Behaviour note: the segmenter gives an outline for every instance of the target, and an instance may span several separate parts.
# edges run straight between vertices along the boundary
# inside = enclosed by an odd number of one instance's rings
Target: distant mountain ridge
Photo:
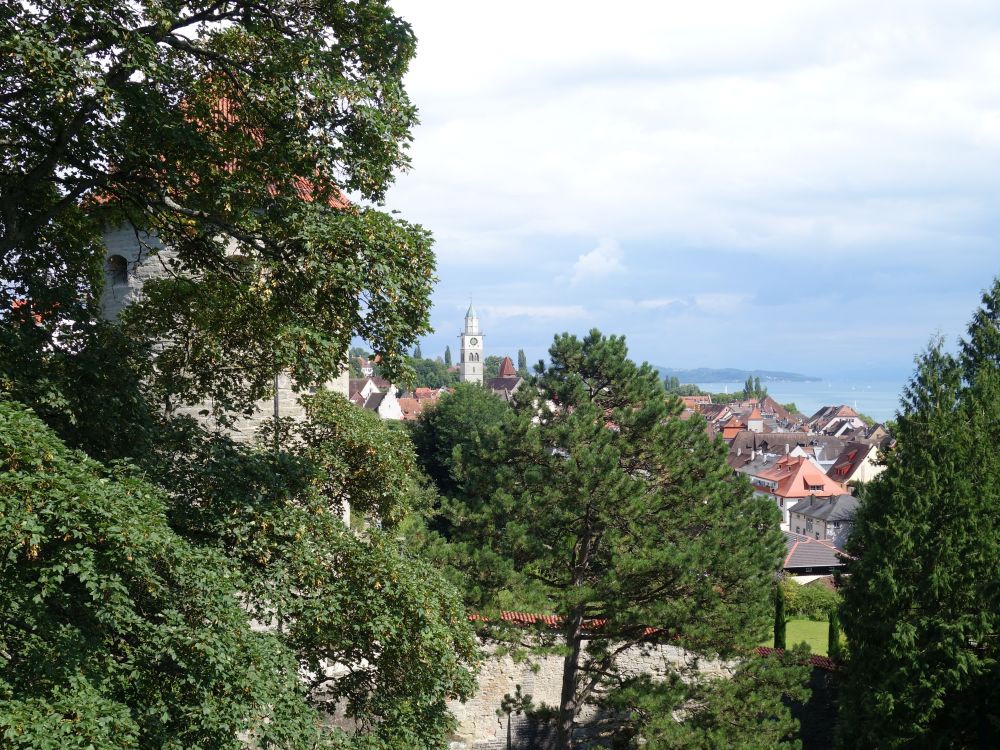
[[[823,378],[782,371],[756,370],[745,370],[733,368],[705,368],[683,369],[668,368],[654,365],[661,377],[674,376],[682,383],[702,383],[723,382],[744,383],[748,377],[759,377],[763,383],[779,381],[794,382],[820,382]]]

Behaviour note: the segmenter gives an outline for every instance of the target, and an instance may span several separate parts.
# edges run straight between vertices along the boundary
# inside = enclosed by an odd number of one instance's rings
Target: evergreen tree
[[[419,343],[417,343],[414,349],[413,358],[418,360],[423,359],[422,354],[421,348]]]
[[[783,546],[773,505],[755,497],[745,479],[734,477],[725,462],[725,446],[709,440],[700,422],[679,420],[680,402],[668,402],[655,369],[629,361],[624,340],[592,331],[583,341],[567,334],[557,336],[550,350],[550,365],[541,371],[536,388],[516,392],[513,417],[505,428],[476,443],[469,458],[460,457],[455,476],[461,482],[450,517],[456,540],[465,543],[469,564],[484,587],[491,584],[514,596],[532,597],[560,617],[564,659],[557,729],[559,750],[570,748],[577,713],[598,687],[616,682],[618,650],[651,638],[646,627],[653,623],[661,630],[657,637],[678,642],[698,653],[731,653],[758,642],[766,631],[770,593]],[[587,622],[606,618],[605,641],[586,638]]]
[[[526,355],[523,349],[518,349],[518,372],[521,377],[527,378],[529,374]]]
[[[786,635],[787,619],[785,613],[785,592],[782,584],[775,587],[774,602],[775,600],[773,632],[774,648],[778,649],[782,649],[786,648]]]
[[[828,627],[828,646],[827,651],[830,658],[836,662],[840,662],[842,658],[840,616],[838,608],[834,608],[829,612]]]
[[[944,353],[941,340],[934,341],[918,360],[916,372],[905,390],[894,432],[898,442],[883,473],[867,485],[847,550],[851,555],[844,580],[843,624],[850,650],[841,698],[840,742],[843,747],[896,747],[951,748],[995,747],[1000,741],[1000,658],[997,635],[1000,630],[1000,525],[995,522],[1000,494],[1000,465],[996,449],[1000,430],[1000,283],[998,279],[984,296],[957,357]]]
[[[447,367],[452,367],[452,356],[450,348],[450,345],[446,345],[446,348],[444,354],[444,362]]]

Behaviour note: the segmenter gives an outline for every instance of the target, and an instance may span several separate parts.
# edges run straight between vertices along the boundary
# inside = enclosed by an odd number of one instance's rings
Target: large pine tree
[[[481,583],[507,583],[506,596],[519,595],[561,617],[564,658],[557,748],[570,748],[577,712],[602,688],[618,684],[616,654],[649,638],[648,625],[660,627],[658,637],[672,639],[702,653],[727,653],[759,641],[766,632],[770,609],[770,591],[783,547],[773,506],[754,498],[746,481],[735,479],[725,463],[725,446],[708,439],[702,422],[679,420],[680,403],[666,396],[655,369],[629,361],[624,340],[593,331],[582,340],[567,334],[557,336],[535,388],[523,388],[515,394],[514,415],[502,433],[469,446],[475,455],[461,456],[455,473],[460,482],[462,500],[453,509],[454,538],[467,540]],[[588,640],[588,622],[607,619],[602,640]]]
[[[1000,465],[996,448],[1000,435],[1000,283],[998,279],[985,295],[956,357],[945,352],[939,339],[918,359],[917,370],[904,393],[897,425],[898,446],[888,458],[886,471],[868,486],[848,550],[853,557],[847,567],[843,624],[851,648],[842,697],[840,737],[842,747],[880,747],[965,748],[998,746],[1000,738],[1000,664],[997,659],[1000,630]]]

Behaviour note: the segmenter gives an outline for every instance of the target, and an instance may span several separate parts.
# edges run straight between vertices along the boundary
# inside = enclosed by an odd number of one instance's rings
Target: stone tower
[[[464,331],[460,335],[460,352],[459,375],[460,381],[476,383],[482,385],[484,373],[482,360],[483,344],[483,336],[479,329],[479,320],[473,307],[470,303],[465,319]]]
[[[174,273],[168,265],[176,253],[152,235],[138,232],[130,224],[117,227],[106,227],[103,238],[106,249],[106,279],[101,302],[103,317],[113,321],[127,305],[142,298],[143,286],[147,281],[168,277]],[[274,382],[275,395],[258,403],[255,413],[248,415],[230,415],[235,418],[231,426],[221,427],[213,417],[202,415],[203,411],[210,410],[211,404],[175,408],[175,413],[191,416],[210,429],[222,429],[238,442],[252,441],[257,430],[265,419],[275,416],[303,419],[305,411],[294,383],[287,373],[277,373]],[[347,397],[349,394],[349,374],[346,362],[338,377],[322,386]]]

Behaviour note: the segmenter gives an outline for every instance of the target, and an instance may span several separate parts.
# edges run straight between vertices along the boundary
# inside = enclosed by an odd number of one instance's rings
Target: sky
[[[421,341],[424,357],[457,350],[458,336],[470,300],[479,312],[487,353],[543,357],[556,332],[625,334],[633,358],[668,367],[730,367],[786,370],[821,376],[864,373],[895,378],[912,370],[913,358],[936,332],[955,342],[1000,265],[1000,2],[835,0],[655,2],[397,0],[393,8],[415,28],[419,51],[405,82],[421,116],[410,151],[412,166],[389,192],[385,205],[434,232],[438,267],[431,322],[436,331]]]

